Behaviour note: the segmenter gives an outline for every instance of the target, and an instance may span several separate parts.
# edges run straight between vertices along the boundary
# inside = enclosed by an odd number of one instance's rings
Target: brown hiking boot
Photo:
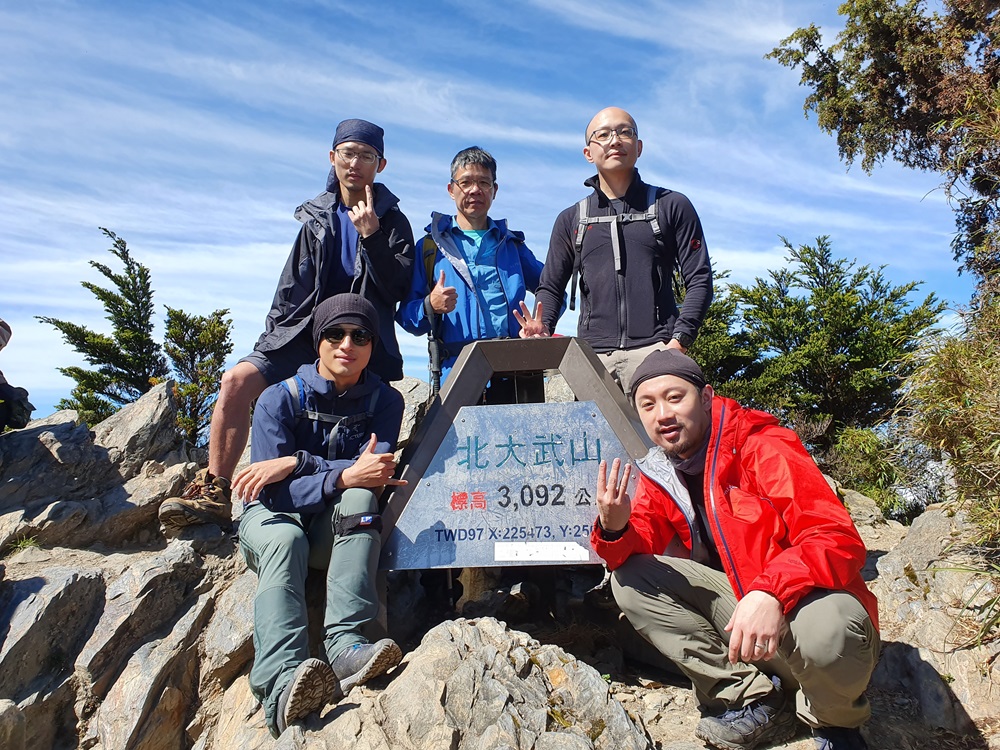
[[[232,524],[232,512],[230,480],[210,474],[206,468],[197,473],[193,481],[186,486],[181,496],[169,498],[162,503],[158,512],[158,518],[163,527],[176,530],[187,526],[212,523],[228,529]]]

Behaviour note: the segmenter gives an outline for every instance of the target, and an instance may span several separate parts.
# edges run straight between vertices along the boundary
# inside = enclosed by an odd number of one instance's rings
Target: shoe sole
[[[319,659],[311,658],[303,662],[294,672],[288,699],[282,711],[285,728],[319,710],[334,700],[337,692],[336,678],[329,665]]]
[[[199,511],[177,502],[167,501],[160,505],[158,513],[159,522],[166,528],[179,529],[192,525],[213,524],[225,528],[233,524],[231,519],[224,520],[217,515],[207,511]]]
[[[341,695],[346,695],[356,686],[364,683],[384,673],[399,664],[402,658],[401,650],[397,644],[387,639],[376,644],[382,646],[362,668],[357,672],[344,679],[340,684]]]
[[[752,750],[757,747],[773,745],[791,739],[796,733],[796,719],[790,716],[775,727],[772,731],[747,744],[734,743],[711,736],[700,728],[696,727],[694,734],[699,739],[711,746],[723,750]]]

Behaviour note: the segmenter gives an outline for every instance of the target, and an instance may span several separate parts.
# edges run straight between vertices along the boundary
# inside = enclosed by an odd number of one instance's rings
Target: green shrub
[[[953,468],[957,493],[979,530],[979,543],[992,547],[1000,546],[1000,284],[982,289],[973,308],[960,314],[966,329],[961,334],[939,338],[919,357],[916,370],[908,381],[904,406],[913,416],[909,421],[915,438],[947,455]]]

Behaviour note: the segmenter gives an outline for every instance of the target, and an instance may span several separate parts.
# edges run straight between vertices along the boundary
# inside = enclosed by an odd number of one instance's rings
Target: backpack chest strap
[[[377,389],[371,393],[366,411],[351,415],[345,416],[305,409],[305,394],[299,376],[295,375],[283,381],[291,394],[295,408],[296,423],[301,419],[308,419],[312,421],[333,425],[325,441],[327,449],[327,458],[334,461],[337,457],[339,432],[342,427],[351,427],[360,423],[367,423],[373,418],[376,405],[381,391]]]

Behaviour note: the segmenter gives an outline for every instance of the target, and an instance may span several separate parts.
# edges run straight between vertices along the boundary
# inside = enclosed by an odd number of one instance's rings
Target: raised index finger
[[[368,205],[371,206],[373,201],[373,193],[370,185],[366,185],[366,197]]]

